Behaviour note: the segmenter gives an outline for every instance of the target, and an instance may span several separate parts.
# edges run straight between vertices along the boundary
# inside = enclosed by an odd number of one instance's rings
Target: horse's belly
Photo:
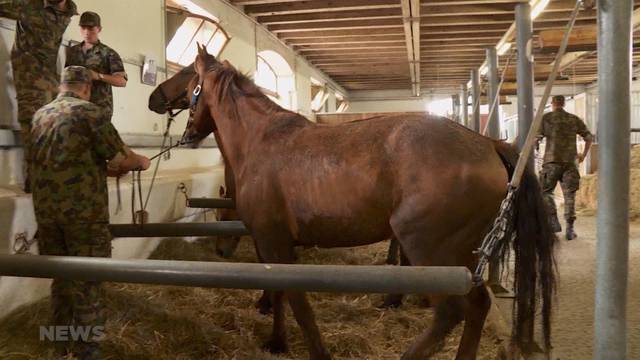
[[[374,218],[370,217],[350,218],[323,216],[319,216],[303,222],[299,221],[297,224],[296,242],[301,245],[309,246],[328,247],[345,247],[365,245],[381,241],[391,237],[392,232],[387,218]]]

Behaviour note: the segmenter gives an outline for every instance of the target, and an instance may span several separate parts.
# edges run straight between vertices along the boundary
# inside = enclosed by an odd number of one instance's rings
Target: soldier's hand
[[[141,170],[146,170],[150,167],[151,163],[150,159],[144,156],[139,155],[140,167]]]

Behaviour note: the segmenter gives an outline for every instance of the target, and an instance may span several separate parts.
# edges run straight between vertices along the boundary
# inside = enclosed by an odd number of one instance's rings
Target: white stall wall
[[[163,0],[75,0],[80,12],[90,10],[101,14],[103,29],[100,39],[119,53],[124,60],[129,82],[126,88],[114,88],[114,112],[113,123],[121,134],[159,135],[163,133],[167,119],[165,115],[157,115],[147,109],[148,97],[155,87],[141,84],[141,66],[145,56],[153,57],[161,68],[165,68],[165,12]],[[262,50],[273,50],[287,59],[295,78],[295,89],[290,96],[293,109],[305,115],[311,115],[311,88],[310,77],[321,79],[332,89],[348,95],[344,90],[260,26],[227,3],[219,0],[194,0],[194,2],[215,16],[231,38],[220,58],[229,61],[242,72],[253,75],[256,69],[256,52]],[[177,190],[180,183],[186,184],[190,196],[217,197],[219,187],[224,184],[223,167],[217,148],[171,150],[170,159],[162,161],[149,204],[150,219],[154,222],[199,221],[194,215],[194,209],[184,209],[184,196]],[[14,135],[3,129],[0,136],[0,174],[0,253],[12,253],[17,233],[25,232],[32,237],[36,227],[31,196],[21,191],[22,173],[22,149],[2,140]],[[0,127],[17,129],[14,88],[11,79],[10,52],[15,34],[15,22],[0,18]],[[48,295],[48,281],[0,277],[0,317],[18,306]],[[114,258],[138,258],[147,256],[159,240],[114,240]],[[130,217],[126,211],[115,212],[116,194],[115,183],[110,180],[111,222],[130,222]],[[65,35],[64,44],[71,40],[81,40],[78,24],[79,17],[74,17]],[[181,134],[186,124],[186,113],[172,126],[172,135]],[[130,175],[122,180],[122,199],[130,199],[130,180]],[[149,189],[152,171],[144,173],[142,188],[145,195]],[[146,155],[158,153],[156,148],[135,149]],[[164,81],[163,69],[159,71],[158,82]]]
[[[164,10],[164,1],[160,0],[76,0],[80,12],[90,10],[98,13],[102,16],[103,30],[100,36],[102,41],[116,50],[125,61],[130,81],[125,89],[114,89],[114,124],[121,133],[161,134],[165,123],[164,116],[157,115],[147,110],[147,98],[154,88],[140,83],[141,71],[140,66],[146,54],[156,58],[160,67],[165,67]],[[347,95],[346,91],[276,38],[228,3],[218,0],[194,0],[193,2],[208,11],[220,20],[220,24],[232,38],[219,58],[228,60],[242,72],[254,75],[256,68],[256,53],[263,50],[274,50],[286,59],[295,74],[296,90],[292,97],[294,109],[304,115],[311,115],[310,102],[310,77],[321,79],[334,90]],[[9,55],[14,36],[14,22],[2,19],[0,23],[0,117],[0,125],[15,127],[15,107],[13,103],[13,89],[11,83]],[[78,25],[79,17],[74,17],[65,34],[65,40],[81,40]],[[177,134],[183,128],[185,120],[183,116],[176,124],[173,132]],[[164,81],[164,74],[159,74],[158,81]]]

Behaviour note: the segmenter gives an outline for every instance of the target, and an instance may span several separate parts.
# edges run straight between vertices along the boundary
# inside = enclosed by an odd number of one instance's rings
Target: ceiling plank
[[[257,17],[257,21],[265,25],[282,24],[292,24],[316,22],[338,21],[371,20],[394,18],[401,18],[402,14],[400,9],[391,8],[393,9],[373,9],[365,10],[343,11],[331,11],[327,12],[286,15],[263,16]]]
[[[400,8],[400,3],[396,0],[354,0],[344,1],[326,0],[324,1],[303,1],[291,2],[284,4],[270,4],[250,5],[244,6],[244,11],[248,14],[253,16],[268,15],[299,14],[342,10],[340,11],[366,10],[371,9]]]

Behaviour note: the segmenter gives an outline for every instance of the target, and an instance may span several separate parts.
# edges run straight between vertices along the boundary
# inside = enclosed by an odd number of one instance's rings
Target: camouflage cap
[[[61,83],[65,84],[80,83],[91,83],[92,79],[89,70],[84,67],[80,66],[68,66],[62,71],[61,78]]]
[[[81,15],[79,23],[80,26],[89,26],[87,27],[101,26],[101,21],[100,17],[97,13],[89,11],[86,11]]]

